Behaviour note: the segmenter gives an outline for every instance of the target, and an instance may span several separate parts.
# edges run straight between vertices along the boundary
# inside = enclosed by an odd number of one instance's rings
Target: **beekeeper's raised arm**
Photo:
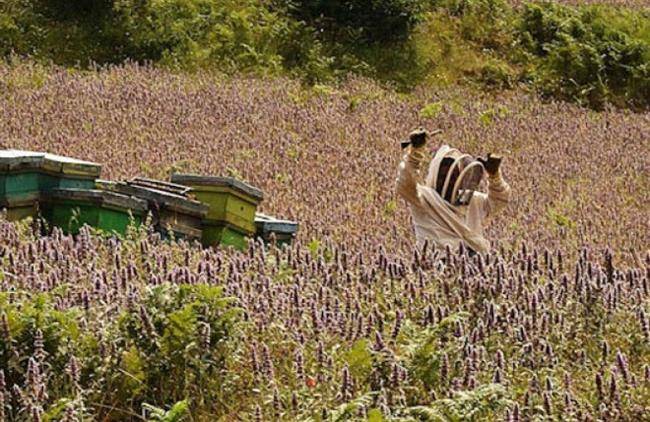
[[[397,186],[397,193],[407,201],[412,207],[421,207],[422,205],[417,194],[417,185],[420,179],[420,170],[422,162],[425,157],[425,149],[429,135],[425,130],[420,128],[410,133],[408,141],[402,142],[402,148],[404,152],[401,162],[398,169]]]
[[[511,195],[511,189],[509,185],[504,179],[500,169],[503,158],[498,155],[488,154],[486,158],[480,158],[476,159],[482,163],[488,176],[488,188],[487,199],[483,203],[483,213],[484,217],[489,217],[494,215],[501,211],[509,203]]]

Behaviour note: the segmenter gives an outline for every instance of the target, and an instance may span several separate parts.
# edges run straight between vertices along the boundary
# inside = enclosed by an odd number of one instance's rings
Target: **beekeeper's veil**
[[[442,145],[437,151],[431,162],[425,184],[429,187],[437,192],[445,201],[452,205],[467,205],[478,188],[483,176],[484,169],[482,164],[469,154],[463,154],[459,150],[451,148],[446,145]]]

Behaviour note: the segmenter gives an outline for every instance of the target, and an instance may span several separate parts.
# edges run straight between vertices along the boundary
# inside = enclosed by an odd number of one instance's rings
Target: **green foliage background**
[[[73,2],[58,0],[5,0],[0,9],[0,54],[5,57],[26,56],[66,66],[87,67],[96,64],[120,63],[126,60],[149,61],[184,70],[211,69],[226,73],[245,72],[266,75],[287,73],[313,84],[335,80],[351,72],[375,78],[405,92],[423,83],[444,84],[472,81],[488,88],[505,89],[518,84],[536,89],[544,95],[575,101],[597,108],[609,103],[625,107],[646,108],[650,102],[650,9],[631,9],[596,6],[569,7],[550,3],[532,3],[516,8],[505,0],[294,0],[289,2],[276,0],[84,0]]]

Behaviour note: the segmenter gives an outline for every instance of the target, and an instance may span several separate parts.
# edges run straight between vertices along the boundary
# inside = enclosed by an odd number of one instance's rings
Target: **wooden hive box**
[[[4,199],[0,200],[0,211],[4,211],[8,221],[17,221],[31,217],[33,218],[39,216],[40,204],[40,194],[35,194],[31,196],[26,196],[16,199]]]
[[[113,192],[94,189],[60,188],[52,188],[43,198],[43,212],[51,225],[59,227],[69,234],[77,234],[82,226],[87,225],[108,233],[124,235],[129,225],[140,225],[143,220],[147,210],[147,201]]]
[[[225,177],[189,174],[172,174],[171,182],[191,187],[193,195],[199,200],[209,206],[209,211],[203,222],[203,235],[202,240],[205,246],[219,244],[236,247],[242,249],[247,245],[247,237],[252,237],[256,231],[254,219],[257,207],[264,197],[262,191],[248,184],[233,178]]]
[[[175,237],[189,239],[187,240],[202,239],[202,229],[201,224],[208,211],[208,207],[200,202],[192,199],[186,195],[191,190],[185,186],[155,180],[140,178],[136,178],[125,182],[101,182],[101,188],[145,200],[152,219],[152,224],[157,231],[164,235],[171,231]]]
[[[295,237],[299,226],[297,222],[277,219],[273,217],[258,213],[255,218],[256,230],[256,236],[261,237],[268,244],[274,236],[277,245],[290,244]]]
[[[205,246],[213,246],[217,245],[226,246],[231,246],[241,250],[245,249],[248,244],[248,239],[252,235],[236,227],[221,223],[214,224],[204,221],[202,227],[202,244]]]
[[[2,150],[0,153],[0,197],[3,199],[17,199],[21,197],[37,194],[40,190],[40,170],[45,154],[27,151],[13,150]]]
[[[46,154],[43,159],[41,167],[41,175],[40,188],[42,192],[47,192],[52,189],[59,188],[94,189],[96,180],[100,177],[101,171],[101,165],[95,163],[52,154]]]
[[[92,189],[101,171],[101,166],[93,163],[55,155],[38,152],[15,150],[2,150],[0,154],[0,209],[7,209],[7,217],[11,220],[17,220],[38,215],[41,194],[60,187],[68,187]]]
[[[6,209],[6,217],[11,221],[18,220],[29,217],[35,217],[38,213],[38,202],[40,198],[40,168],[45,154],[35,152],[15,150],[1,150],[0,155],[0,209]]]

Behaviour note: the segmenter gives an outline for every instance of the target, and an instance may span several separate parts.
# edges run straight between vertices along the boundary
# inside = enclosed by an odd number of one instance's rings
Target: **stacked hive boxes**
[[[219,244],[233,246],[242,250],[247,244],[247,238],[256,236],[262,238],[266,243],[274,241],[279,245],[291,243],[298,229],[298,224],[292,221],[278,219],[256,212],[257,207],[263,199],[262,191],[250,185],[235,179],[227,177],[209,176],[190,174],[173,174],[171,178],[172,182],[187,186],[192,188],[192,194],[199,200],[209,206],[209,211],[202,224],[202,243],[207,246]]]
[[[0,151],[0,209],[6,209],[8,218],[14,220],[37,215],[39,211],[39,205],[44,193],[47,193],[57,188],[93,188],[96,180],[102,169],[98,164],[55,155],[36,152],[13,150]]]
[[[254,222],[256,208],[263,198],[263,193],[259,189],[232,178],[189,174],[173,174],[171,178],[172,182],[191,187],[193,195],[200,201],[208,205],[209,210],[202,224],[202,243],[207,246],[219,244],[240,248],[244,248],[248,242],[245,238],[254,236],[256,228]]]
[[[45,210],[44,215],[51,224],[60,228],[69,233],[76,234],[83,225],[88,225],[108,233],[114,233],[125,234],[130,225],[140,225],[147,211],[147,202],[141,199],[112,192],[94,189],[55,188],[45,195]]]
[[[0,209],[6,209],[8,219],[15,220],[37,215],[38,210],[38,203],[40,196],[40,167],[45,154],[13,150],[0,151]]]
[[[188,197],[189,187],[155,180],[140,178],[136,178],[125,182],[101,182],[100,186],[104,190],[144,200],[151,214],[154,229],[165,235],[172,233],[175,238],[183,238],[188,240],[201,239],[202,233],[202,221],[208,212],[208,206]]]

